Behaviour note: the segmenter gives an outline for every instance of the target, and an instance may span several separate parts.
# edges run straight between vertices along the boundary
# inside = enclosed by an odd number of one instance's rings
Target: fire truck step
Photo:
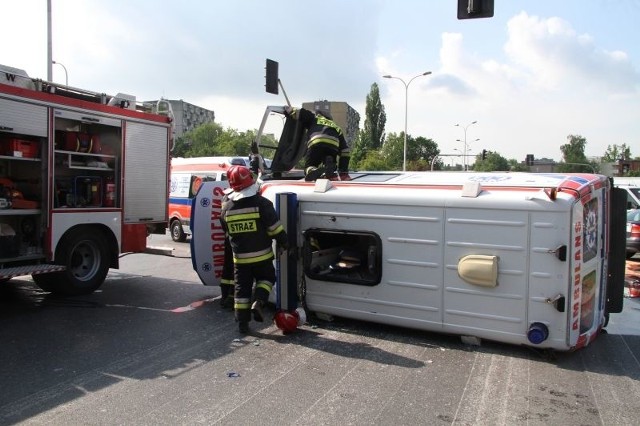
[[[66,267],[60,265],[43,264],[39,265],[20,266],[0,269],[0,279],[17,277],[20,276],[33,274],[53,272],[62,271],[66,269]]]

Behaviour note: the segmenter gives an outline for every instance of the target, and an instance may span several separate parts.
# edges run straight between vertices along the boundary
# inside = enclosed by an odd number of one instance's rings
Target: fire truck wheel
[[[175,220],[171,222],[170,228],[172,240],[176,242],[182,242],[186,241],[186,235],[183,230],[181,224],[179,220]]]
[[[36,274],[32,276],[36,284],[44,290],[59,294],[72,296],[90,294],[101,286],[105,279],[109,269],[110,261],[105,238],[100,232],[77,229],[68,234],[61,243],[56,258],[56,263],[67,266],[65,271],[42,274]]]

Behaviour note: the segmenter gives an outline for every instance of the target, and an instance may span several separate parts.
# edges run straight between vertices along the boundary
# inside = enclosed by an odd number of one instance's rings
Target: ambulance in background
[[[640,208],[640,177],[614,177],[614,186],[622,189],[625,191],[627,199],[627,210],[638,209]]]
[[[170,188],[168,204],[170,233],[173,241],[184,242],[190,234],[191,201],[204,181],[219,181],[226,180],[226,172],[233,165],[248,165],[248,158],[237,156],[220,156],[218,157],[207,157],[175,158],[171,159],[171,173]]]

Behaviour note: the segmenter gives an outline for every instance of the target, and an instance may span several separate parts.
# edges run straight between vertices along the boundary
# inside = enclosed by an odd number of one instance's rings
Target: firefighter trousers
[[[251,310],[253,286],[255,280],[255,300],[260,301],[266,304],[270,293],[276,278],[274,265],[272,260],[268,260],[253,264],[239,265],[235,264],[235,293],[234,304],[236,320],[240,322],[249,322],[251,318]]]
[[[224,251],[224,261],[220,285],[221,289],[221,302],[222,306],[233,307],[234,287],[235,285],[234,278],[234,269],[232,249],[228,238],[225,238]]]

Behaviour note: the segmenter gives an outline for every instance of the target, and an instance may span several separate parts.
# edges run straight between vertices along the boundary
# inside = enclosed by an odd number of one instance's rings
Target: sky
[[[360,127],[364,126],[366,98],[375,82],[387,115],[386,133],[403,133],[406,119],[408,135],[433,139],[443,154],[460,154],[465,148],[471,156],[486,149],[523,162],[527,154],[559,161],[563,158],[559,148],[571,134],[585,137],[587,157],[601,157],[611,145],[627,144],[633,156],[640,156],[640,14],[640,0],[495,0],[495,16],[483,19],[457,20],[457,0],[232,0],[51,0],[53,61],[52,81],[79,88],[108,94],[127,93],[142,101],[164,98],[182,100],[214,111],[218,124],[241,131],[259,128],[266,105],[285,105],[285,96],[265,93],[265,59],[279,62],[279,77],[293,106],[322,99],[349,103],[361,116]],[[47,79],[47,0],[22,0],[13,2],[0,13],[0,64],[25,70],[30,77]],[[428,70],[431,74],[413,79]],[[387,74],[400,79],[384,79]]]

